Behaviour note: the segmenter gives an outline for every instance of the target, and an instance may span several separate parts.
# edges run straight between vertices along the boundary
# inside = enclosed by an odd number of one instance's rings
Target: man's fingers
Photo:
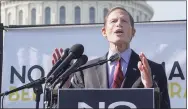
[[[53,53],[53,58],[56,63],[57,61],[57,57],[55,53]]]
[[[53,59],[52,61],[52,65],[56,64],[55,63]]]
[[[60,59],[63,52],[63,49],[61,48],[59,49],[55,48],[55,51],[52,56],[53,56],[52,63],[53,65]]]
[[[139,70],[142,71],[143,71],[142,66],[141,60],[140,62],[139,60],[137,67],[138,65]]]
[[[57,59],[58,61],[61,57],[61,56],[59,51],[56,47],[55,51],[57,55]]]
[[[146,68],[148,67],[143,66],[143,71],[144,69],[145,74],[149,76],[150,74],[150,69]]]
[[[143,53],[143,58],[145,66],[147,66],[147,68],[150,68],[148,61],[145,55]]]
[[[149,65],[149,64],[145,55],[143,55],[145,54],[141,52],[140,57],[142,62],[145,67],[150,68]]]
[[[139,55],[141,62],[143,62],[143,56],[141,52]]]
[[[60,48],[60,53],[63,54],[63,50],[64,49]]]
[[[141,75],[142,81],[145,87],[151,87],[152,86],[151,73],[150,75],[151,72],[150,67],[148,63],[147,59],[143,53],[142,52],[139,56],[141,61],[138,62],[138,67],[140,71]]]
[[[140,60],[138,63],[138,67],[142,76],[142,77],[147,78],[145,76],[149,74],[147,68],[145,67],[144,66]]]

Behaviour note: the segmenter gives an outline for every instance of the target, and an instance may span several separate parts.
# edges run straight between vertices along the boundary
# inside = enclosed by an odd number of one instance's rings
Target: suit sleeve
[[[71,79],[71,83],[70,88],[84,88],[85,87],[84,84],[84,76],[82,71],[74,73]]]
[[[161,109],[170,109],[171,108],[169,95],[168,90],[168,86],[167,77],[164,69],[161,64],[160,68],[162,72],[160,73],[161,75],[159,79],[159,83],[158,84],[160,89],[161,101],[160,106],[161,104]]]

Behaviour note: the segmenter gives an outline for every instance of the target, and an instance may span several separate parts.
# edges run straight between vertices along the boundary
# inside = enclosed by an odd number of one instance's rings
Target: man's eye
[[[123,20],[123,22],[128,22],[125,20]]]
[[[113,23],[117,21],[115,20],[110,21]]]

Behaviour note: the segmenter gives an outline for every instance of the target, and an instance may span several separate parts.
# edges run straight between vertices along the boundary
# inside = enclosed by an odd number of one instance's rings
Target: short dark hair
[[[118,9],[122,10],[128,13],[130,20],[131,25],[134,29],[134,20],[132,16],[125,8],[121,7],[117,7],[113,8],[109,11],[108,12],[105,17],[104,20],[104,27],[106,24],[107,19],[111,12],[112,12]]]

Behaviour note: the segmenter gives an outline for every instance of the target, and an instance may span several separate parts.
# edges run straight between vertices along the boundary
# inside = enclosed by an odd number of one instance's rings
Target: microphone
[[[46,77],[48,78],[53,72],[62,62],[68,55],[70,49],[68,48],[66,49],[65,50],[63,56],[57,61],[50,71],[47,75]]]
[[[119,53],[116,53],[110,57],[109,60],[109,61],[114,62],[112,61],[120,60],[121,57]]]
[[[91,64],[81,67],[80,67],[73,72],[81,71],[85,69],[99,65],[101,65],[109,61],[113,62],[120,59],[120,57],[119,53],[117,53],[112,56],[107,60],[108,59],[97,61],[99,62]]]
[[[84,52],[84,48],[83,45],[79,44],[76,44],[74,45],[70,48],[68,56],[64,59],[62,63],[56,68],[50,76],[50,77],[46,79],[46,83],[50,82],[52,79],[58,75],[58,72],[59,74],[61,70],[64,71],[66,66],[69,64],[72,59],[76,59],[82,56],[83,52]]]
[[[103,65],[103,64],[108,62],[108,61],[112,62],[116,61],[120,59],[120,54],[118,53],[116,53],[113,55],[108,59],[100,60],[99,61],[88,65],[83,65],[85,66],[80,67],[73,71],[73,73],[76,72],[81,71],[85,69],[99,65]],[[74,87],[74,86],[73,82],[71,88]],[[72,80],[71,81],[72,83]],[[123,87],[123,86],[122,85],[122,87]]]
[[[63,73],[64,73],[65,70],[71,66],[71,64],[68,64],[65,68],[65,69],[60,70],[58,74],[48,82],[51,84],[58,78],[56,77],[58,77]]]
[[[65,82],[68,77],[72,74],[74,70],[83,65],[88,61],[88,57],[86,55],[82,55],[78,60],[77,58],[77,61],[64,72],[52,85],[52,88],[54,88],[58,83],[62,81]]]

